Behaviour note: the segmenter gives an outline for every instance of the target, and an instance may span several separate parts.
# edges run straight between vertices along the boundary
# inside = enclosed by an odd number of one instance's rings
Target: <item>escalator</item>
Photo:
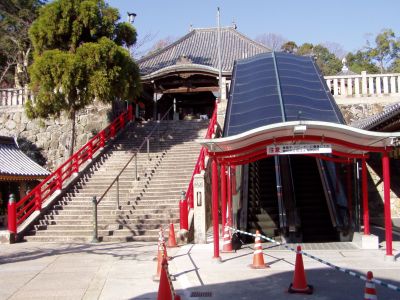
[[[277,189],[276,185],[275,166],[274,158],[266,158],[250,164],[249,167],[249,174],[248,213],[247,226],[249,231],[252,232],[258,230],[270,237],[279,236],[279,215]]]
[[[308,156],[290,156],[292,171],[293,185],[295,190],[297,211],[301,224],[299,229],[302,236],[302,242],[317,242],[338,241],[338,233],[333,225],[323,184],[322,183],[316,159]]]
[[[243,203],[248,199],[247,224],[248,230],[260,229],[270,236],[282,235],[286,240],[293,241],[314,242],[335,241],[352,231],[351,219],[348,218],[347,196],[341,184],[340,170],[335,168],[334,162],[324,162],[320,159],[294,154],[289,156],[279,155],[249,164],[247,196],[243,197]],[[276,124],[276,128],[292,130],[289,122],[300,123],[299,128],[293,127],[293,135],[304,135],[308,128],[299,122],[303,121],[321,121],[336,124],[345,124],[344,119],[313,58],[273,52],[235,62],[223,133],[223,137],[237,137],[241,134],[255,137],[259,128]],[[265,141],[278,140],[280,131],[272,131]],[[261,150],[261,140],[251,145],[247,145],[246,151],[250,146]],[[292,141],[286,140],[283,144],[298,143],[297,138]],[[328,158],[331,154],[320,154]],[[308,143],[306,139],[299,143]],[[286,131],[283,136],[288,137]]]

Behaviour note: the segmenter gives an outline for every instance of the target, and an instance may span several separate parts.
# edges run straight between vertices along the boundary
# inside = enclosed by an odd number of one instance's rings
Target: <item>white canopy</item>
[[[257,128],[243,133],[228,137],[212,139],[198,139],[197,142],[201,144],[211,152],[219,156],[223,156],[224,151],[228,155],[234,154],[237,155],[241,152],[248,153],[262,148],[268,145],[279,144],[297,144],[313,142],[316,143],[327,143],[332,144],[332,150],[349,154],[363,154],[369,152],[382,152],[388,150],[388,147],[398,146],[400,142],[400,132],[395,132],[389,133],[368,131],[340,124],[327,122],[315,121],[292,121],[273,124]]]

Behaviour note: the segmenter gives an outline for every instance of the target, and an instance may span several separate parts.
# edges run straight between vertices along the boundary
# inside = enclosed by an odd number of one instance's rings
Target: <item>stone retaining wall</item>
[[[29,144],[31,151],[41,152],[36,154],[44,156],[45,162],[45,166],[48,170],[53,171],[62,163],[68,159],[71,134],[71,124],[65,114],[58,118],[51,118],[44,120],[34,119],[36,120],[29,120],[26,115],[22,106],[0,106],[0,135],[7,136],[17,137],[20,143],[24,141],[24,144]],[[92,137],[109,124],[108,115],[112,107],[103,105],[97,105],[86,108],[78,113],[76,119],[76,136],[75,151],[88,142]]]
[[[393,103],[376,103],[370,104],[364,103],[361,103],[357,104],[338,104],[339,107],[347,124],[351,124],[350,123],[358,120],[363,119],[368,117],[382,112],[386,106],[391,104]]]

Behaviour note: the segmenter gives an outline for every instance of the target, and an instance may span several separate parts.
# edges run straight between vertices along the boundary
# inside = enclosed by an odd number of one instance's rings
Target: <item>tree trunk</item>
[[[76,123],[75,121],[76,111],[74,110],[73,109],[70,113],[69,117],[71,122],[72,127],[71,132],[71,141],[69,149],[70,150],[69,155],[70,158],[74,153],[75,137],[75,131]]]

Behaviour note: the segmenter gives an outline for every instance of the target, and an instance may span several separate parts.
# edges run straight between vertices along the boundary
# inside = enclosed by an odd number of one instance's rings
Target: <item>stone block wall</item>
[[[69,153],[69,146],[71,138],[71,123],[65,114],[58,118],[50,118],[43,120],[38,119],[32,120],[28,119],[22,106],[0,106],[0,135],[7,136],[17,137],[19,141],[24,140],[40,153],[44,157],[45,161],[44,167],[53,172],[58,166],[68,159]],[[79,112],[76,117],[76,141],[74,150],[76,151],[90,140],[93,136],[106,127],[109,123],[108,116],[111,109],[110,105],[97,104],[99,105],[89,107]]]
[[[341,111],[346,122],[346,124],[349,124],[355,121],[366,118],[373,115],[377,114],[383,111],[385,107],[391,103],[361,103],[357,104],[340,104],[338,105]]]

